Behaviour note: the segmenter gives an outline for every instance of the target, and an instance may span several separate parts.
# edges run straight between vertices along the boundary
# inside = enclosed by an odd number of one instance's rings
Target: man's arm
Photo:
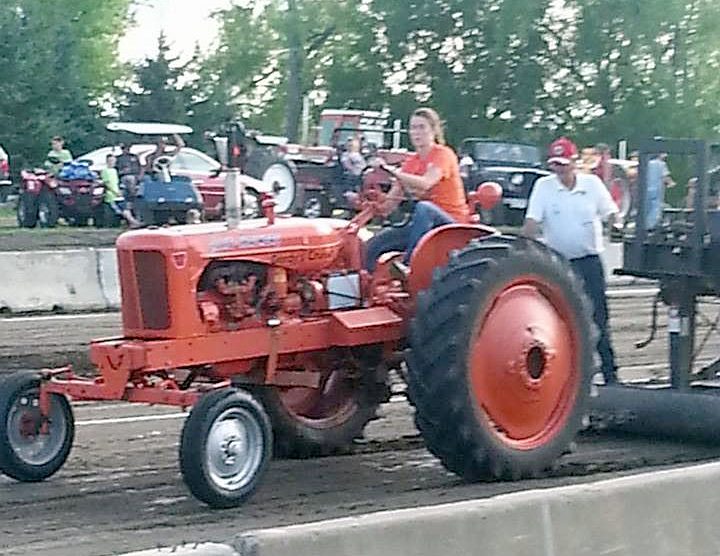
[[[174,156],[179,153],[180,150],[186,146],[185,142],[179,134],[174,134],[175,148],[170,155],[170,156]]]
[[[520,233],[523,236],[533,239],[537,239],[540,235],[540,226],[538,222],[532,218],[526,218],[523,226]]]
[[[528,200],[528,206],[526,212],[524,224],[521,230],[520,234],[531,239],[538,239],[541,234],[540,226],[544,219],[543,214],[544,210],[543,205],[543,197],[541,192],[542,188],[541,177],[535,184]]]

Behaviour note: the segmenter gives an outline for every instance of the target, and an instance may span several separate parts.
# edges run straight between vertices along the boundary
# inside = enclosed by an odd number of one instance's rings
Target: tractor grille
[[[123,319],[126,327],[136,329],[164,330],[170,327],[170,315],[168,297],[168,287],[165,260],[161,252],[153,251],[122,251],[120,255],[121,270],[120,274],[123,297]]]

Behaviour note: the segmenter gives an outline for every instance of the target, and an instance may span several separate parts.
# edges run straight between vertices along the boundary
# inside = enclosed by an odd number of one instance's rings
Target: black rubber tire
[[[430,289],[419,294],[409,336],[411,351],[408,360],[408,394],[416,410],[415,421],[429,450],[440,459],[446,468],[466,480],[473,481],[491,477],[516,480],[541,475],[565,452],[579,430],[588,406],[592,378],[597,369],[596,344],[596,329],[592,319],[592,309],[581,282],[567,262],[555,253],[535,242],[502,238],[473,241],[461,251],[453,253],[447,266],[435,272]],[[468,377],[468,353],[472,343],[477,315],[488,307],[499,287],[529,273],[559,286],[579,328],[581,373],[577,381],[574,404],[569,408],[565,422],[557,425],[560,430],[536,448],[521,450],[502,440],[490,427],[483,408],[474,400]]]
[[[331,216],[332,212],[332,208],[324,192],[315,190],[304,191],[302,206],[299,208],[301,216],[308,218],[327,217]]]
[[[37,201],[38,213],[38,217],[37,221],[40,227],[45,228],[52,228],[56,227],[59,217],[59,206],[56,198],[53,194],[46,190],[40,193]],[[41,214],[46,214],[45,219]]]
[[[312,421],[306,420],[301,421],[284,406],[275,387],[265,387],[257,390],[259,398],[262,402],[272,422],[275,440],[274,450],[277,457],[298,459],[334,455],[347,452],[356,438],[360,437],[367,424],[375,418],[379,403],[379,394],[374,395],[365,388],[358,388],[355,401],[356,406],[338,426],[327,428],[315,426]]]
[[[198,499],[213,508],[227,508],[239,506],[253,494],[262,480],[272,456],[273,434],[270,421],[262,405],[248,392],[231,388],[227,388],[212,392],[202,397],[194,407],[185,422],[182,433],[179,451],[180,468],[185,482],[192,494]],[[251,480],[244,486],[236,490],[224,489],[213,482],[206,464],[206,451],[208,435],[215,420],[225,411],[234,407],[242,409],[252,414],[260,428],[263,438],[261,460]]]
[[[37,225],[37,201],[36,197],[28,193],[21,193],[18,199],[18,203],[16,211],[17,215],[18,227],[33,228]]]
[[[24,482],[39,482],[53,475],[63,466],[71,450],[74,437],[74,418],[70,404],[65,396],[55,394],[51,394],[53,401],[57,403],[58,409],[63,413],[65,421],[65,436],[61,445],[56,454],[45,464],[32,464],[23,460],[12,447],[8,429],[8,421],[11,409],[19,398],[36,393],[40,385],[40,376],[33,372],[21,371],[7,376],[0,380],[0,471],[13,479]]]
[[[294,458],[303,458],[332,455],[347,452],[356,438],[360,437],[368,423],[375,418],[380,404],[389,398],[389,388],[385,375],[379,375],[377,371],[383,361],[382,348],[369,346],[352,350],[348,354],[360,366],[350,371],[352,377],[343,380],[351,380],[347,388],[351,410],[340,414],[343,419],[334,426],[328,427],[327,423],[307,418],[299,418],[284,405],[277,388],[264,386],[256,388],[255,393],[263,404],[272,422],[275,438],[275,453],[277,457]],[[322,366],[328,368],[332,363],[324,362]]]

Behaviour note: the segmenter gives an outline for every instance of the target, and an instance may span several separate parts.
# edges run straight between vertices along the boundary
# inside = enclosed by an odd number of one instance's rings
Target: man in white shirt
[[[608,328],[608,312],[605,291],[606,287],[604,270],[600,255],[604,249],[602,220],[607,220],[612,229],[618,210],[606,187],[596,175],[577,172],[575,163],[578,154],[577,148],[569,139],[562,137],[550,145],[548,165],[553,174],[537,179],[529,200],[523,234],[532,238],[538,238],[542,235],[545,243],[568,259],[577,274],[583,278],[586,290],[594,306],[594,319],[600,331],[598,351],[602,361],[602,369],[606,384],[617,382],[617,371]]]

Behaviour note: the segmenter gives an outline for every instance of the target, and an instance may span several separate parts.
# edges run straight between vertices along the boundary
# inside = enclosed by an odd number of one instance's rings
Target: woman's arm
[[[383,168],[396,178],[413,196],[419,199],[425,198],[431,189],[439,182],[442,177],[442,172],[437,166],[430,164],[424,175],[416,175],[405,172],[399,169],[383,165]]]

